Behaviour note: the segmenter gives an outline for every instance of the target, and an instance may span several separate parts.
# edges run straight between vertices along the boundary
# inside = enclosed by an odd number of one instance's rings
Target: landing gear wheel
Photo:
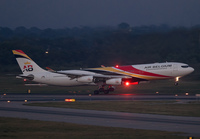
[[[174,85],[177,86],[178,86],[178,82],[175,82]]]
[[[95,90],[94,93],[94,95],[98,95],[99,94],[99,90]]]
[[[104,92],[104,88],[99,88],[98,92],[99,91],[100,92]]]
[[[109,90],[104,90],[104,94],[109,94]]]

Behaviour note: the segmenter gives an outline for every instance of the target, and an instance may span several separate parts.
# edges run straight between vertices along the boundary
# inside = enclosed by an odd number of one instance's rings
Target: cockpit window
[[[184,68],[188,68],[190,66],[186,65],[184,65],[180,67]]]

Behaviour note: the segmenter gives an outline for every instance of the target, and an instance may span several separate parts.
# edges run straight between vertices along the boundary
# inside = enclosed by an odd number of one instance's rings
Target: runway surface
[[[72,98],[77,100],[78,101],[82,101],[87,100],[85,101],[92,100],[106,100],[104,101],[113,100],[125,100],[123,101],[132,100],[195,100],[200,99],[200,97],[193,96],[189,96],[181,95],[183,96],[167,95],[158,95],[160,94],[154,95],[141,95],[127,94],[119,95],[121,94],[115,95],[61,95],[43,94],[1,94],[0,101],[22,101],[26,100],[31,101],[63,101],[68,98]]]
[[[191,96],[193,97],[187,96],[183,96],[179,98],[170,96],[139,96],[137,97],[133,95],[121,96],[114,95],[112,96],[106,96],[102,95],[98,96],[79,96],[57,95],[27,95],[7,95],[2,97],[0,103],[0,116],[7,117],[15,117],[31,119],[36,120],[53,121],[73,123],[82,124],[103,126],[116,127],[120,127],[138,129],[158,130],[165,131],[170,131],[181,132],[186,133],[186,136],[196,136],[200,137],[200,117],[191,117],[173,116],[169,116],[149,114],[128,113],[122,112],[96,111],[97,110],[83,110],[62,108],[40,107],[21,105],[26,102],[22,99],[28,99],[29,102],[32,98],[33,101],[60,101],[62,98],[62,101],[67,97],[75,98],[81,100],[89,100],[87,99],[96,100],[155,100],[165,100],[165,99],[169,100],[174,99],[193,100],[198,98]],[[6,101],[8,100],[12,101],[9,103]]]

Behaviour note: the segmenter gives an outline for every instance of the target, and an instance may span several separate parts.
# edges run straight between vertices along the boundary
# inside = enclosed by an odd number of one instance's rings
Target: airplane
[[[92,85],[96,85],[100,88],[94,91],[94,94],[99,94],[100,92],[104,92],[104,94],[108,94],[109,92],[114,91],[114,86],[121,85],[125,85],[125,86],[138,84],[142,82],[153,80],[170,79],[175,78],[175,85],[178,85],[178,80],[182,77],[193,72],[195,70],[187,64],[175,62],[156,63],[148,64],[129,65],[121,66],[118,65],[114,67],[108,67],[102,66],[98,68],[91,68],[76,70],[67,70],[55,71],[49,68],[46,68],[49,70],[45,70],[40,67],[27,55],[21,50],[12,50],[13,54],[14,54],[22,72],[18,77],[30,80],[35,82],[49,85],[64,86],[71,86]]]

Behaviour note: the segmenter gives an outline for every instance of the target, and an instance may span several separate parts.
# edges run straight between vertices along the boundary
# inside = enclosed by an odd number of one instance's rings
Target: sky
[[[128,23],[130,26],[155,25],[167,24],[171,26],[183,26],[190,27],[195,25],[200,24],[200,0],[0,0],[0,26],[3,27],[15,28],[20,26],[24,26],[28,28],[33,27],[37,27],[42,29],[49,28],[61,28],[87,26],[116,26],[121,23],[124,22]]]

